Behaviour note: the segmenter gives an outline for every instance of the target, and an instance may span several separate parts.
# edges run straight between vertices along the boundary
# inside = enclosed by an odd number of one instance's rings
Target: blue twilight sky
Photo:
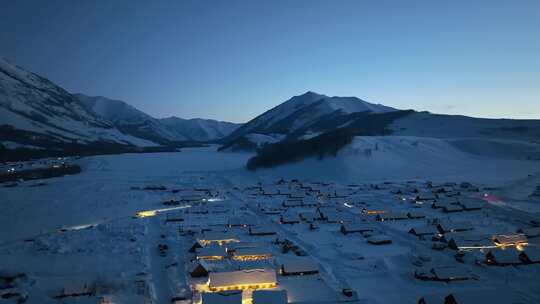
[[[294,0],[249,0],[115,1],[0,0],[0,55],[21,66],[48,78],[70,91],[123,100],[156,117],[175,115],[186,118],[199,117],[244,122],[291,97],[309,90],[329,95],[352,96],[395,107],[485,117],[540,118],[540,0],[401,1],[369,0],[306,1]]]

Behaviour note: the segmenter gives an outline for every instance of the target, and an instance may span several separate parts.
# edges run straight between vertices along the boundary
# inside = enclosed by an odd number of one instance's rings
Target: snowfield
[[[456,262],[453,249],[433,250],[431,237],[418,238],[408,232],[411,228],[432,225],[438,221],[454,223],[473,222],[475,234],[489,236],[503,233],[514,234],[520,228],[528,228],[540,215],[540,199],[529,196],[540,183],[540,161],[527,158],[523,145],[534,154],[538,148],[536,144],[510,141],[489,142],[471,139],[450,140],[405,136],[381,137],[358,137],[335,158],[306,160],[281,167],[250,172],[244,168],[251,153],[216,152],[217,147],[183,149],[177,153],[129,154],[87,157],[78,161],[83,168],[82,174],[50,179],[41,187],[30,187],[31,182],[22,182],[16,187],[0,187],[2,205],[0,239],[0,293],[5,291],[3,278],[13,277],[10,290],[28,299],[26,303],[83,303],[105,299],[113,303],[171,303],[171,298],[176,297],[199,303],[202,292],[208,292],[207,277],[194,278],[189,275],[199,253],[188,252],[194,241],[207,236],[200,229],[226,230],[242,244],[256,244],[271,254],[271,259],[262,261],[233,262],[231,257],[209,262],[215,271],[261,267],[279,268],[280,264],[309,258],[319,273],[302,276],[284,276],[277,270],[277,286],[272,290],[287,290],[289,303],[415,303],[420,297],[510,289],[513,297],[525,303],[540,303],[540,290],[537,284],[540,274],[540,264],[501,267],[486,265],[481,250],[466,251],[464,263]],[[448,213],[432,208],[429,200],[419,202],[418,196],[433,196],[434,190],[443,188],[441,198],[459,191],[458,200],[482,204],[481,210],[465,211],[456,205],[460,212]],[[415,274],[432,267],[441,275],[451,272],[466,276],[466,281],[447,282],[415,279]],[[382,210],[389,214],[421,213],[424,217],[378,222],[374,213]],[[343,224],[370,226],[374,230],[368,233],[341,233],[341,223],[329,219],[337,217]],[[297,201],[284,198],[298,196],[306,200],[315,192],[320,193],[315,205],[283,206],[285,200],[292,204]],[[481,156],[479,151],[490,150],[494,144],[507,146],[502,155],[497,153]],[[276,234],[268,236],[252,235],[247,227],[254,225]],[[530,238],[525,250],[538,250],[539,239]],[[280,218],[285,215],[298,219],[298,224],[282,224]],[[371,244],[386,239],[392,240],[390,244],[380,245]],[[460,188],[460,182],[472,183],[471,188]],[[243,291],[244,300],[250,301],[251,292]],[[203,203],[197,199],[201,192],[207,195]],[[344,289],[355,291],[353,296],[344,295]],[[65,296],[90,291],[91,295]],[[141,211],[147,211],[144,218],[135,217]],[[326,214],[326,220],[311,217]],[[281,177],[288,181],[277,184]],[[188,230],[199,231],[192,236]]]

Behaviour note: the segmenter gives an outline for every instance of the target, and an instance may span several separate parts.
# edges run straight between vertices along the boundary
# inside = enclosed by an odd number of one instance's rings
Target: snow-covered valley
[[[540,212],[540,198],[530,196],[540,182],[540,162],[512,153],[514,142],[498,142],[509,147],[505,155],[482,156],[462,147],[463,141],[404,136],[358,137],[335,158],[309,159],[272,169],[249,171],[244,166],[251,153],[216,152],[217,146],[184,149],[176,153],[130,154],[87,157],[77,161],[84,171],[77,175],[49,179],[44,187],[30,187],[30,182],[20,182],[17,187],[0,188],[2,203],[0,239],[0,266],[4,289],[26,298],[26,303],[170,303],[175,296],[178,303],[198,303],[210,294],[220,295],[209,282],[215,274],[262,269],[273,272],[275,279],[266,287],[246,287],[240,297],[247,303],[267,303],[254,301],[261,289],[286,291],[289,303],[378,303],[415,302],[421,298],[453,296],[469,297],[488,296],[498,289],[511,287],[512,303],[537,303],[540,299],[537,282],[540,272],[539,264],[524,264],[516,255],[522,251],[533,256],[540,250],[538,240],[533,236],[517,252],[514,248],[500,249],[492,243],[478,249],[432,249],[437,243],[448,248],[450,240],[433,242],[430,233],[419,238],[408,232],[415,227],[437,227],[436,222],[473,227],[463,237],[474,235],[490,242],[495,235],[523,235],[517,230],[536,231]],[[204,257],[204,252],[226,250],[230,245],[204,245],[211,233],[228,235],[254,252],[263,251],[271,256],[243,262],[230,253],[217,259]],[[513,266],[492,266],[486,263],[486,253],[500,250]],[[318,273],[304,276],[282,275],[284,265],[316,268]],[[370,233],[344,233],[339,231],[357,226],[370,226]],[[391,215],[412,213],[420,218],[392,219]],[[430,206],[433,202],[447,203],[448,212]],[[198,240],[204,246],[192,253],[188,250]],[[201,277],[192,277],[194,269],[209,271]],[[466,211],[468,203],[480,205],[480,210]],[[463,251],[465,262],[457,262],[454,256]],[[450,238],[453,232],[432,232]],[[142,211],[152,211],[146,217],[135,216]],[[297,224],[286,224],[283,219],[292,219]],[[530,143],[530,151],[537,151],[537,145]],[[385,214],[390,218],[385,221],[376,220]],[[372,245],[389,239],[388,245]],[[270,235],[257,235],[255,229]],[[233,282],[237,273],[228,275]],[[484,145],[475,141],[475,147]]]

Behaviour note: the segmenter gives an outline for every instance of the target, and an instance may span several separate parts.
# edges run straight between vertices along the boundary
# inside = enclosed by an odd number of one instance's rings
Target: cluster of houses
[[[300,257],[292,252],[301,250],[291,241],[281,238],[277,230],[270,225],[262,223],[256,214],[249,210],[242,201],[212,201],[199,199],[189,201],[191,207],[166,213],[164,218],[167,225],[175,225],[181,236],[190,241],[184,252],[189,260],[186,271],[194,293],[194,301],[204,304],[227,303],[282,304],[289,303],[286,288],[280,284],[279,278],[283,276],[306,276],[318,274],[318,266],[306,256]],[[283,254],[283,247],[291,248],[291,252]],[[298,258],[292,262],[288,257]],[[209,193],[205,193],[204,197],[209,197]]]
[[[317,235],[317,231],[332,230],[356,243],[362,236],[365,243],[375,246],[393,244],[392,234],[387,232],[389,227],[414,235],[420,242],[427,242],[435,250],[443,250],[455,256],[455,265],[417,265],[413,275],[420,280],[447,282],[475,279],[476,275],[464,267],[465,255],[472,251],[482,264],[488,266],[528,265],[540,263],[540,252],[536,246],[529,246],[531,241],[540,240],[540,227],[532,223],[514,232],[488,232],[475,226],[472,219],[486,216],[489,210],[483,201],[473,197],[479,188],[469,183],[447,183],[441,184],[413,182],[403,184],[353,185],[340,186],[330,183],[279,180],[274,183],[259,183],[242,189],[236,188],[242,196],[242,200],[219,201],[217,192],[206,189],[179,190],[175,192],[175,198],[164,202],[165,205],[188,204],[192,207],[166,213],[165,221],[178,227],[180,235],[191,241],[185,250],[190,262],[187,269],[196,301],[204,304],[225,303],[252,303],[256,304],[291,303],[291,289],[284,284],[289,277],[304,279],[310,276],[321,276],[321,267],[308,253],[287,234],[297,231]],[[465,303],[454,294],[445,296],[438,303]],[[343,294],[357,295],[352,291],[343,289]],[[425,297],[418,303],[432,303]],[[383,247],[372,247],[374,251]]]

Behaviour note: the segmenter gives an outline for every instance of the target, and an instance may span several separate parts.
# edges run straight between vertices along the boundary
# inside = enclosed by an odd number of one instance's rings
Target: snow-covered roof
[[[255,290],[252,295],[253,304],[288,304],[287,294],[287,290]]]
[[[234,291],[227,291],[211,293],[202,293],[202,304],[242,304],[242,292],[236,290]]]
[[[301,273],[318,272],[318,268],[317,264],[310,259],[308,258],[299,258],[295,259],[291,259],[286,261],[283,261],[281,267],[284,273]]]
[[[264,247],[252,247],[248,248],[239,248],[235,250],[233,256],[239,257],[244,256],[266,256],[270,257],[272,254],[271,252],[268,248]]]
[[[220,246],[208,246],[206,247],[198,248],[197,251],[197,259],[203,259],[217,257],[223,257],[227,256],[227,254],[224,247]]]
[[[486,254],[486,258],[488,258],[494,262],[496,263],[505,264],[519,264],[522,262],[519,258],[519,252],[516,250],[511,248],[509,249],[504,249],[506,250],[498,249],[491,250]]]
[[[435,234],[439,232],[435,226],[431,225],[426,225],[424,226],[420,226],[412,228],[411,228],[410,232],[416,235],[430,235]]]
[[[235,286],[253,285],[270,284],[276,284],[277,280],[276,274],[275,270],[271,269],[253,269],[251,270],[243,270],[230,272],[212,273],[209,274],[209,286],[211,289],[215,288],[219,288]]]
[[[466,221],[455,222],[453,221],[441,221],[438,226],[443,232],[460,231],[470,230],[474,229],[474,227],[470,222]]]

